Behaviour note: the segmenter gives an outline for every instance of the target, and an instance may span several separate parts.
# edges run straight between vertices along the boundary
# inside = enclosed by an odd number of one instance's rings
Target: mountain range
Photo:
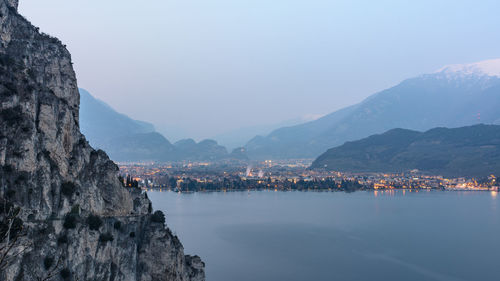
[[[315,158],[328,149],[342,144],[346,142],[360,139],[374,134],[378,134],[394,128],[402,128],[422,131],[437,127],[456,127],[472,125],[477,123],[500,124],[500,59],[495,59],[472,64],[447,66],[434,73],[424,75],[406,80],[393,87],[372,95],[360,103],[334,112],[314,121],[294,126],[280,128],[265,136],[257,136],[250,140],[245,146],[250,159],[270,159]]]
[[[347,141],[357,140],[395,128],[401,128],[422,131],[437,127],[453,127],[468,126],[479,123],[492,124],[500,124],[500,78],[500,59],[483,61],[478,63],[446,66],[434,73],[423,75],[406,80],[393,87],[372,95],[360,103],[341,109],[316,120],[296,125],[283,127],[275,130],[266,136],[257,136],[248,141],[244,148],[235,148],[232,153],[228,153],[227,149],[213,140],[205,140],[198,143],[191,139],[182,140],[172,144],[149,123],[132,119],[125,115],[117,112],[105,103],[94,98],[86,91],[81,89],[81,109],[80,120],[82,131],[93,145],[104,150],[116,161],[144,161],[217,160],[231,158],[246,159],[247,157],[258,160],[273,159],[315,158],[331,148],[341,145]],[[218,136],[221,140],[234,139],[234,135],[249,136],[252,132],[238,131],[229,136]]]
[[[156,131],[154,127],[151,123],[130,119],[127,115],[116,112],[114,109],[104,102],[93,97],[88,91],[80,88],[80,125],[81,129],[92,145],[99,147],[105,146],[109,142],[117,137],[120,137],[128,135],[152,133]]]
[[[244,127],[236,129],[230,130],[212,137],[215,140],[229,149],[232,149],[244,146],[250,139],[257,135],[266,135],[270,133],[279,128],[292,126],[304,123],[305,122],[310,121],[316,116],[305,116],[305,117],[289,119],[278,123],[252,126]]]
[[[381,134],[368,137],[358,141],[348,142],[343,145],[329,150],[317,158],[312,164],[311,169],[324,169],[338,171],[361,172],[403,172],[415,169],[437,175],[483,177],[493,174],[500,174],[500,125],[484,125],[477,125],[450,129],[446,128],[436,128],[423,132],[404,129],[393,129]]]
[[[152,124],[142,121],[135,120],[124,114],[118,112],[108,105],[92,96],[89,92],[83,89],[79,89],[80,93],[80,125],[82,133],[85,135],[91,145],[106,151],[110,158],[116,161],[130,162],[149,161],[180,161],[187,160],[212,161],[226,159],[246,159],[244,151],[240,148],[234,150],[233,153],[228,153],[227,149],[213,140],[203,140],[198,143],[191,139],[181,140],[173,144],[161,134],[157,132]]]

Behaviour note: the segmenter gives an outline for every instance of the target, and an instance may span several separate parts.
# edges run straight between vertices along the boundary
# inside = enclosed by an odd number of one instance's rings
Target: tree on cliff
[[[0,267],[0,271],[5,269],[9,264],[13,260],[24,252],[31,244],[21,239],[24,234],[24,230],[23,221],[18,217],[21,210],[19,207],[15,208],[11,203],[4,199],[0,199]]]

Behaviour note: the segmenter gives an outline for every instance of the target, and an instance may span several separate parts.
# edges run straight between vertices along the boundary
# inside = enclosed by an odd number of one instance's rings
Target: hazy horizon
[[[178,139],[181,134],[197,139],[208,138],[241,128],[278,124],[286,120],[310,119],[358,102],[376,92],[392,86],[407,78],[434,71],[447,64],[466,63],[500,57],[498,30],[500,19],[497,15],[500,5],[497,1],[470,2],[466,1],[386,1],[374,3],[362,1],[210,1],[149,1],[147,5],[133,1],[99,1],[72,2],[60,0],[20,0],[20,12],[43,31],[59,38],[70,50],[80,86],[121,112],[135,119],[151,122],[169,138]]]

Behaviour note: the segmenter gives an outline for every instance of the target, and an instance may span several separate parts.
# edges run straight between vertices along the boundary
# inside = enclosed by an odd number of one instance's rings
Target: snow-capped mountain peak
[[[492,59],[490,60],[486,60],[474,63],[466,64],[457,64],[449,65],[445,66],[437,71],[437,73],[441,73],[449,75],[468,75],[489,76],[493,76],[500,77],[500,59]]]

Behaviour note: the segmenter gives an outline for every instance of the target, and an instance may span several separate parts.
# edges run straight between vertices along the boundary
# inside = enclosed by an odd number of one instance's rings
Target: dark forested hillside
[[[358,141],[348,142],[343,145],[329,150],[314,161],[311,168],[356,172],[401,172],[416,169],[426,172],[448,176],[485,176],[491,174],[500,174],[500,125],[476,125],[472,126],[451,129],[443,128],[437,128],[424,132],[420,132],[402,129],[394,129],[379,135],[374,135]]]

